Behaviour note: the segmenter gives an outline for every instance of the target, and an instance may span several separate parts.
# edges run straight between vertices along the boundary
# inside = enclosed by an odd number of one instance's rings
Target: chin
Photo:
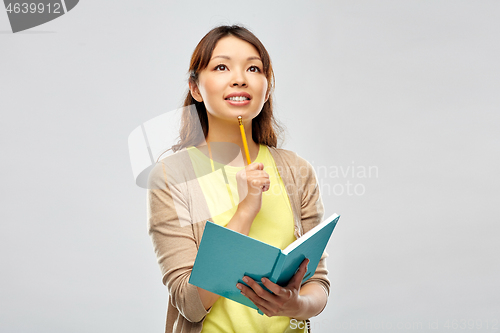
[[[224,118],[226,120],[232,120],[236,121],[238,120],[238,116],[241,116],[244,120],[247,119],[253,119],[259,115],[260,111],[258,112],[240,109],[234,109],[236,110],[231,110],[230,112],[223,115],[219,115],[220,118]]]
[[[242,107],[234,106],[230,106],[224,105],[224,107],[220,109],[223,112],[215,112],[211,111],[207,108],[208,113],[210,118],[217,118],[226,121],[237,121],[238,116],[242,116],[243,119],[253,119],[259,115],[263,107],[257,110],[248,106]]]

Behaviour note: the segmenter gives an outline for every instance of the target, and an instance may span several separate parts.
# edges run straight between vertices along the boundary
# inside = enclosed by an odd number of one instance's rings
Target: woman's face
[[[199,102],[203,101],[207,110],[209,120],[214,117],[222,120],[237,121],[237,117],[241,115],[243,119],[253,119],[259,114],[268,98],[266,94],[268,83],[263,70],[263,65],[258,52],[252,44],[232,36],[226,36],[217,42],[208,65],[205,69],[199,72],[197,86],[190,84],[191,95]]]

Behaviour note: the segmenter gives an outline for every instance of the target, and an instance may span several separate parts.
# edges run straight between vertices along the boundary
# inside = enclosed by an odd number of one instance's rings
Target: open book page
[[[304,242],[306,241],[310,238],[316,233],[320,230],[322,229],[329,223],[336,219],[340,215],[336,214],[332,214],[332,215],[316,226],[292,243],[281,252],[286,255],[288,254]]]
[[[302,281],[305,281],[311,277],[315,272],[324,251],[339,218],[338,214],[334,214],[309,231],[288,247],[282,253],[283,258],[279,262],[279,267],[276,267],[273,277],[278,285],[286,285],[293,276],[304,259],[309,259],[308,269]]]

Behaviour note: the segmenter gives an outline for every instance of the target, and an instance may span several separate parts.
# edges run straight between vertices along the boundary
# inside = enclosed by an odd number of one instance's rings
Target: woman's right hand
[[[245,213],[251,216],[255,217],[260,210],[262,205],[262,193],[270,189],[270,181],[269,174],[263,170],[265,166],[261,163],[251,163],[237,173],[236,176],[239,199],[240,202],[238,208],[244,210]]]

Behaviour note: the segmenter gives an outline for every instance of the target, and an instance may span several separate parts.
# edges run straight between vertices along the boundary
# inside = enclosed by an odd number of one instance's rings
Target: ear
[[[196,101],[198,102],[202,102],[203,100],[203,99],[196,84],[189,81],[189,87],[191,94]]]
[[[264,104],[265,103],[267,102],[269,98],[270,93],[269,90],[266,94],[265,100]]]

